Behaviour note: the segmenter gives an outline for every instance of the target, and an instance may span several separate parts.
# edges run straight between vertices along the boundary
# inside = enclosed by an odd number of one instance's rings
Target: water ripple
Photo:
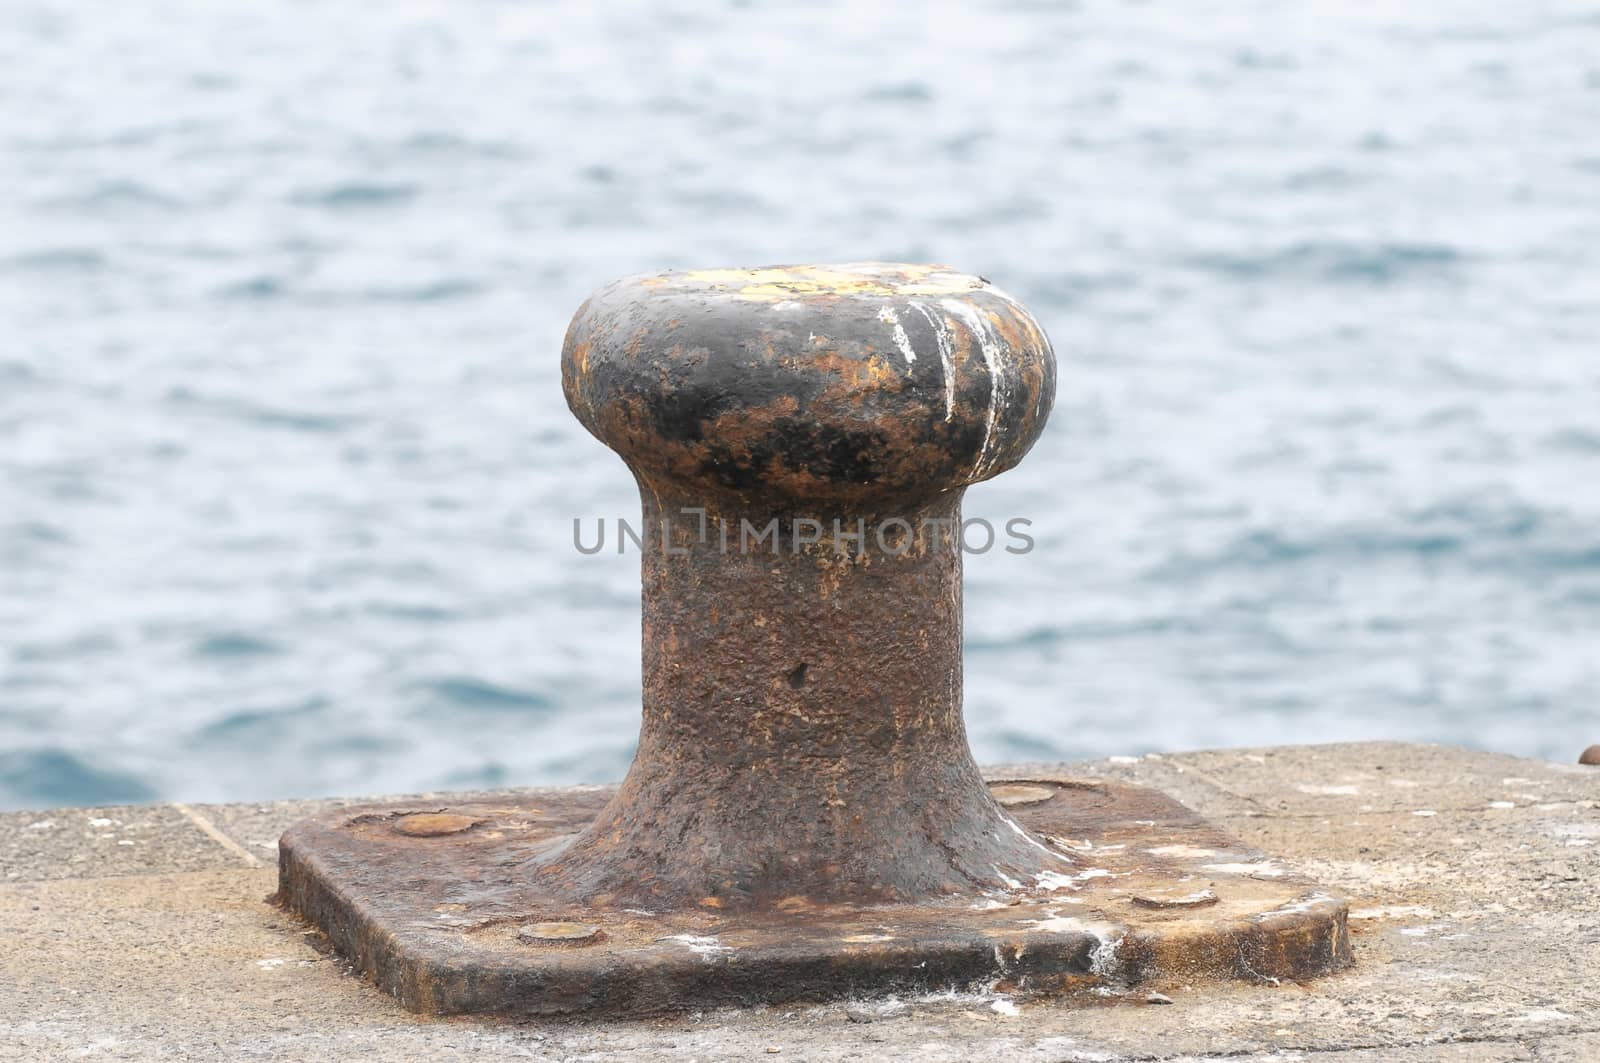
[[[149,801],[159,792],[140,778],[106,767],[98,767],[61,748],[53,747],[39,750],[0,751],[0,806],[19,808],[39,808],[57,805],[103,806]]]
[[[553,702],[545,695],[533,691],[497,684],[473,677],[453,676],[436,679],[420,684],[420,689],[430,698],[451,707],[484,712],[544,712],[553,708]]]
[[[569,417],[556,357],[569,317],[588,292],[618,275],[659,267],[905,256],[949,262],[991,277],[1035,308],[1061,359],[1057,413],[1028,461],[968,494],[969,512],[1034,520],[1036,551],[967,559],[967,722],[980,759],[1048,759],[1204,745],[1390,737],[1485,744],[1564,759],[1596,740],[1600,614],[1600,372],[1600,187],[1594,122],[1600,26],[1587,0],[1461,5],[1251,4],[1247,17],[1177,19],[1170,5],[974,0],[972,5],[741,5],[729,12],[640,11],[614,0],[533,8],[475,0],[410,4],[123,5],[92,22],[61,0],[38,0],[0,24],[0,244],[0,805],[171,797],[200,800],[592,780],[621,774],[639,727],[638,556],[574,554],[571,519],[638,517],[638,492],[623,466]]]

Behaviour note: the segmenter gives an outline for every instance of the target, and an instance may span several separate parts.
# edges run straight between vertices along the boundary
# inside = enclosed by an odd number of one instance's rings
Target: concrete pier
[[[346,971],[318,936],[264,901],[276,885],[276,838],[290,823],[319,810],[371,800],[53,810],[0,815],[0,1059],[264,1060],[664,1059],[1111,1061],[1198,1058],[1324,1062],[1600,1060],[1600,769],[1430,746],[1369,743],[1204,752],[1047,767],[1158,787],[1236,835],[1350,897],[1354,967],[1310,984],[1145,985],[1088,1007],[991,995],[700,1013],[640,1022],[577,1020],[521,1024],[473,1019],[421,1020]]]

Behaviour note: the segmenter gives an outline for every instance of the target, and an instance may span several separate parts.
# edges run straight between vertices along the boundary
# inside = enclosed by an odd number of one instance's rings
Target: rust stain
[[[1118,783],[1037,776],[988,784],[994,792],[1016,787],[1051,790],[1051,799],[1008,810],[1019,826],[1037,837],[1073,835],[1084,859],[1068,881],[1045,878],[973,897],[960,891],[872,907],[790,893],[759,909],[634,907],[607,896],[580,901],[518,870],[528,853],[561,848],[617,795],[613,787],[452,806],[445,812],[481,821],[486,828],[434,839],[408,838],[381,827],[394,818],[389,807],[329,812],[297,825],[284,836],[280,899],[326,930],[337,950],[408,1008],[428,1014],[482,1012],[519,1016],[578,1011],[633,1013],[836,998],[871,984],[888,991],[931,992],[1004,986],[1011,994],[1067,996],[1092,1006],[1106,1000],[1090,991],[1172,980],[1301,980],[1339,970],[1351,962],[1346,903],[1290,871],[1266,879],[1210,871],[1207,864],[1270,865],[1269,858],[1155,791]],[[472,886],[471,904],[459,904],[465,869],[491,869]],[[1146,907],[1138,899],[1182,899],[1206,893],[1193,904]],[[499,830],[512,820],[537,824],[532,834]]]

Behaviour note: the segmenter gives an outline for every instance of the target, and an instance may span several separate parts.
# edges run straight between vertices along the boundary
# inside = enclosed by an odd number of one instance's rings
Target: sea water
[[[1375,738],[1439,741],[1568,760],[1600,734],[1600,10],[1580,0],[887,3],[196,2],[0,5],[0,805],[257,798],[616,779],[629,761],[638,717],[638,554],[578,554],[571,521],[637,515],[632,479],[564,410],[557,358],[566,321],[587,292],[620,274],[667,267],[872,259],[946,262],[989,277],[1037,311],[1060,358],[1059,398],[1047,433],[1021,467],[968,494],[969,515],[1033,520],[1034,551],[966,558],[966,717],[980,760],[1061,759],[1198,747]]]

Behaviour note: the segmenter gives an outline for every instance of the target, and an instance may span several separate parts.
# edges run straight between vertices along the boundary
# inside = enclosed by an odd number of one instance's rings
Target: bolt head
[[[475,825],[479,820],[472,817],[447,813],[417,813],[403,817],[394,823],[394,831],[404,835],[414,837],[434,837],[460,833]]]
[[[1029,783],[996,783],[989,786],[990,795],[1002,806],[1013,807],[1037,804],[1052,798],[1056,792],[1055,788]]]
[[[517,938],[523,944],[564,947],[575,947],[594,944],[604,940],[606,936],[600,926],[573,922],[543,922],[526,925],[518,931]]]

